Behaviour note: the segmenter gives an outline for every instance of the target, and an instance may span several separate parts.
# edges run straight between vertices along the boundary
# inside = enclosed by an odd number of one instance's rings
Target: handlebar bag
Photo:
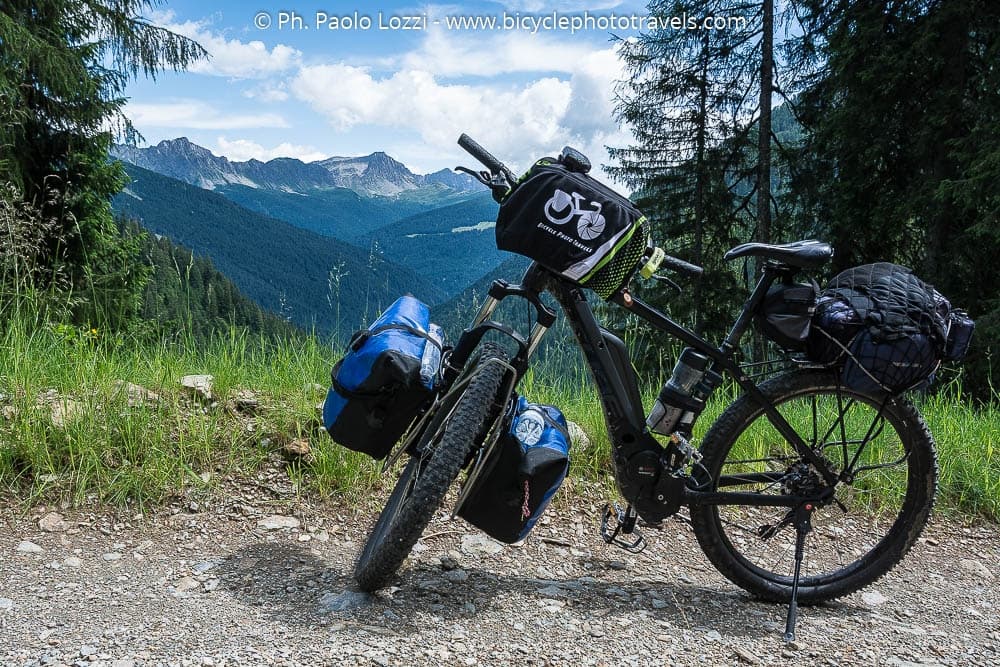
[[[814,359],[826,363],[842,363],[842,380],[846,386],[867,392],[886,391],[896,394],[921,385],[932,377],[940,362],[955,354],[964,355],[974,324],[962,310],[953,310],[949,301],[934,288],[918,278],[906,267],[888,263],[876,263],[851,268],[835,276],[821,294],[813,324],[816,338],[809,346]]]
[[[509,425],[501,436],[482,473],[457,512],[459,516],[501,542],[514,543],[526,537],[546,508],[567,474],[569,463],[570,439],[566,419],[558,408],[548,405],[532,404],[520,396]]]
[[[417,299],[408,295],[400,298],[387,308],[369,328],[355,333],[348,346],[344,357],[335,364],[331,372],[332,385],[324,402],[323,417],[325,428],[336,442],[347,448],[367,454],[376,459],[385,458],[433,393],[440,369],[443,335],[439,326],[430,323],[429,308]]]
[[[628,283],[644,255],[652,249],[645,218],[631,201],[585,174],[572,171],[553,158],[542,158],[530,168],[501,203],[496,224],[497,248],[526,256],[566,278],[593,290],[603,298],[609,298]]]

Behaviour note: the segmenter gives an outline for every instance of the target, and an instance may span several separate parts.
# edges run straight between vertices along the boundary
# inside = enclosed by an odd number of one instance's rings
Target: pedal
[[[646,542],[641,532],[636,527],[638,516],[630,503],[623,511],[617,503],[613,504],[605,504],[601,524],[601,536],[605,543],[617,546],[631,553],[639,553],[645,549]],[[619,535],[629,535],[634,536],[634,540],[629,541],[619,537]]]

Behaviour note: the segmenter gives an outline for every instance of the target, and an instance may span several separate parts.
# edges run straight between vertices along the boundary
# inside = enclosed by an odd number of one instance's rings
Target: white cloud
[[[249,88],[243,91],[243,96],[252,99],[258,100],[264,102],[284,102],[290,97],[283,84],[274,84],[266,83],[261,85]]]
[[[579,61],[592,53],[593,49],[582,40],[564,41],[547,34],[523,32],[509,32],[497,37],[489,38],[483,36],[451,32],[438,28],[429,30],[419,48],[401,58],[400,67],[407,69],[425,70],[442,77],[479,76],[490,77],[502,74],[541,72],[554,72],[571,73],[577,69]]]
[[[206,49],[209,55],[208,59],[197,61],[188,67],[188,71],[201,74],[223,76],[240,79],[269,77],[293,69],[301,63],[302,52],[285,44],[278,44],[269,49],[262,41],[256,40],[245,42],[235,39],[228,39],[224,36],[211,30],[208,23],[203,21],[176,22],[172,11],[154,13],[151,20],[172,31],[193,39]]]
[[[571,94],[570,83],[554,78],[541,78],[518,88],[493,85],[441,84],[428,71],[404,70],[385,78],[377,78],[364,68],[337,64],[304,67],[291,85],[292,92],[328,118],[335,128],[344,131],[358,125],[377,125],[415,130],[429,147],[450,147],[461,132],[466,131],[500,150],[549,144],[557,138],[560,128],[558,121],[565,113]]]
[[[402,150],[386,145],[405,161],[418,164],[470,162],[469,157],[454,144],[459,134],[465,131],[501,157],[523,167],[533,157],[556,152],[566,143],[588,152],[596,165],[608,161],[604,145],[621,145],[629,139],[614,120],[614,83],[623,77],[623,66],[613,47],[595,49],[582,42],[561,42],[547,36],[512,33],[474,39],[442,31],[430,31],[419,48],[399,58],[399,71],[384,76],[369,68],[339,63],[302,67],[288,86],[291,94],[325,116],[336,130],[345,132],[360,125],[408,130],[417,134],[423,146],[424,158],[410,142]],[[525,73],[544,72],[544,77],[525,80]]]
[[[162,103],[129,103],[124,113],[141,132],[145,128],[175,128],[213,130],[229,130],[259,128],[281,128],[288,127],[288,123],[282,116],[272,113],[253,114],[225,113],[206,103],[194,99]]]
[[[223,155],[233,161],[243,161],[254,159],[265,161],[281,157],[287,157],[296,158],[305,162],[312,162],[329,157],[312,146],[295,145],[285,142],[271,148],[266,148],[260,144],[246,139],[238,139],[230,140],[223,136],[219,136],[216,142],[216,153]]]

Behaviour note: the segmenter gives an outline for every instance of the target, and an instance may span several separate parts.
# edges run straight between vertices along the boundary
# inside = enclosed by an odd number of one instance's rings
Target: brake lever
[[[457,166],[453,170],[464,173],[472,177],[482,184],[488,187],[491,187],[491,183],[492,175],[487,171],[478,171],[462,166]]]
[[[662,275],[655,274],[651,276],[656,281],[665,283],[672,288],[679,294],[683,294],[683,290],[680,285],[670,278],[666,276]]]
[[[512,188],[508,179],[505,174],[501,173],[495,174],[484,170],[478,172],[466,167],[458,166],[455,170],[469,175],[491,190],[493,199],[498,203],[502,202],[505,197],[511,192]]]

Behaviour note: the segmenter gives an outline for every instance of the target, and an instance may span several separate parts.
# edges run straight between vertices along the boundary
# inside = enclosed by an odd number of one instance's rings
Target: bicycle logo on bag
[[[577,235],[584,240],[591,240],[597,238],[603,231],[605,227],[605,219],[601,212],[602,206],[599,202],[591,201],[590,205],[597,207],[592,210],[580,208],[585,197],[577,192],[570,194],[560,189],[556,189],[554,194],[546,203],[544,207],[544,213],[547,219],[554,224],[559,225],[564,224],[573,218],[579,216],[577,223]],[[564,215],[555,215],[564,212]]]

